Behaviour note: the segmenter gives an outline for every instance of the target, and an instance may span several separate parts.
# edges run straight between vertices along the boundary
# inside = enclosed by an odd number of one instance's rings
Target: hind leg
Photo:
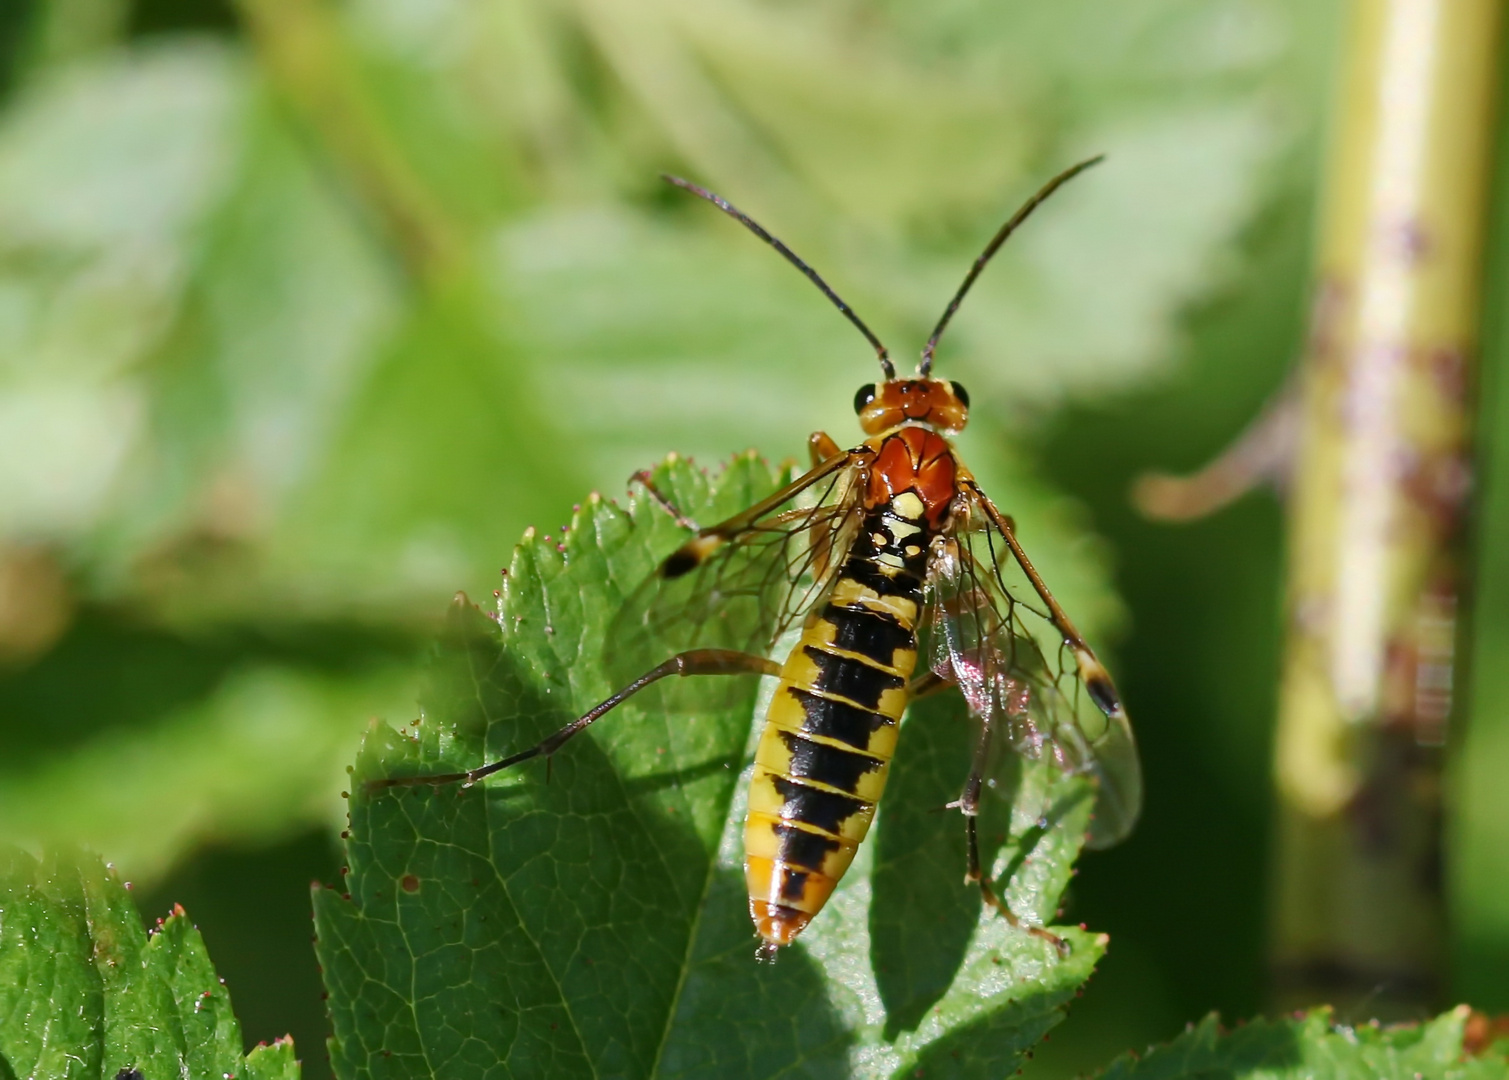
[[[422,784],[439,785],[453,783],[471,784],[491,774],[537,757],[548,758],[570,739],[642,689],[668,676],[761,674],[780,675],[780,664],[767,658],[733,650],[703,649],[680,653],[654,668],[537,744],[510,756],[466,772],[423,776],[394,777],[371,781],[369,786],[374,789]]]
[[[982,723],[981,733],[976,745],[971,771],[956,805],[965,818],[966,828],[968,864],[965,883],[978,885],[984,901],[1004,917],[1010,924],[1050,943],[1062,955],[1068,955],[1068,945],[1064,940],[1042,926],[1025,922],[1017,916],[997,893],[982,869],[978,831],[979,804],[984,772],[988,758],[993,731],[991,723],[987,720]]]

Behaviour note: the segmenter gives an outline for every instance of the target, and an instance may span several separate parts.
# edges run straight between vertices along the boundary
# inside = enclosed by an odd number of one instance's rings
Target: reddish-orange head
[[[855,398],[855,408],[862,428],[866,434],[874,435],[908,423],[926,424],[944,433],[953,434],[963,429],[967,424],[969,397],[963,386],[956,382],[927,377],[892,379],[861,387]]]

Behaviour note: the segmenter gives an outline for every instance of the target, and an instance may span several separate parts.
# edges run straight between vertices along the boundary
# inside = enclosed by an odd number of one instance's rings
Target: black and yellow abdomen
[[[930,537],[922,499],[908,490],[869,510],[825,605],[809,616],[801,638],[785,661],[756,755],[745,828],[745,865],[752,915],[761,937],[772,945],[787,945],[826,903],[866,834],[884,788],[917,657],[916,637]]]

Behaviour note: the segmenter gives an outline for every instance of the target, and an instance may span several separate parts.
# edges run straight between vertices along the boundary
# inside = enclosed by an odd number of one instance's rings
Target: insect
[[[648,685],[670,676],[765,675],[778,679],[755,755],[744,834],[750,912],[766,959],[796,938],[828,901],[870,828],[909,701],[956,687],[980,726],[971,770],[956,803],[967,828],[967,881],[1013,925],[1021,925],[982,870],[978,834],[979,801],[993,744],[1095,778],[1098,795],[1088,841],[1095,847],[1115,843],[1131,829],[1141,806],[1141,779],[1133,735],[1111,679],[1031,564],[1009,519],[982,490],[949,441],[966,426],[970,399],[962,385],[930,375],[939,339],[987,262],[1034,209],[1060,186],[1101,159],[1097,156],[1056,175],[1002,226],[970,269],[923,348],[915,376],[899,378],[885,346],[817,273],[779,240],[721,197],[677,177],[666,180],[714,204],[778,251],[814,283],[875,348],[885,379],[861,387],[853,403],[866,439],[848,450],[820,431],[809,438],[812,468],[792,482],[725,522],[697,528],[641,473],[649,493],[695,533],[666,559],[616,625],[616,634],[677,643],[678,651],[539,744],[466,773],[390,778],[379,785],[469,783],[533,758],[551,756],[578,733]],[[769,657],[778,639],[800,622],[800,637],[781,662]],[[1047,929],[1026,929],[1064,947]]]

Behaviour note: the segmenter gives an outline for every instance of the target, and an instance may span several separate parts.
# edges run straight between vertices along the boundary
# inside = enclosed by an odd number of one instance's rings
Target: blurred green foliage
[[[553,533],[592,488],[610,493],[671,448],[713,462],[749,445],[779,460],[816,427],[850,438],[853,389],[876,372],[864,343],[791,269],[714,211],[659,184],[659,171],[685,173],[734,199],[814,263],[902,357],[920,342],[984,238],[1040,180],[1076,158],[1104,150],[1110,160],[1056,197],[993,264],[944,342],[939,369],[969,386],[976,406],[961,447],[1074,617],[1110,652],[1145,748],[1148,814],[1128,845],[1085,861],[1067,912],[1113,934],[1111,953],[1068,1028],[1029,1066],[1039,1077],[1093,1067],[1212,1008],[1242,1016],[1258,1009],[1280,536],[1277,508],[1257,498],[1185,531],[1143,524],[1125,506],[1125,484],[1139,468],[1193,466],[1218,448],[1276,385],[1302,342],[1311,202],[1337,25],[1335,6],[1291,0],[951,1],[929,4],[720,0],[455,2],[240,0],[23,0],[0,15],[0,837],[91,842],[166,901],[184,890],[246,1013],[294,1029],[313,1077],[323,1019],[308,966],[289,982],[233,924],[251,909],[289,914],[266,932],[303,940],[295,894],[337,871],[322,836],[339,825],[344,768],[369,718],[412,719],[423,650],[454,590],[485,596],[526,524]],[[1482,957],[1509,941],[1503,881],[1487,870],[1461,875],[1462,981],[1489,1007],[1509,1004]],[[1472,860],[1491,854],[1493,786],[1480,779],[1461,812]],[[1469,760],[1488,776],[1509,754],[1488,745]],[[1502,700],[1480,663],[1480,716]]]

